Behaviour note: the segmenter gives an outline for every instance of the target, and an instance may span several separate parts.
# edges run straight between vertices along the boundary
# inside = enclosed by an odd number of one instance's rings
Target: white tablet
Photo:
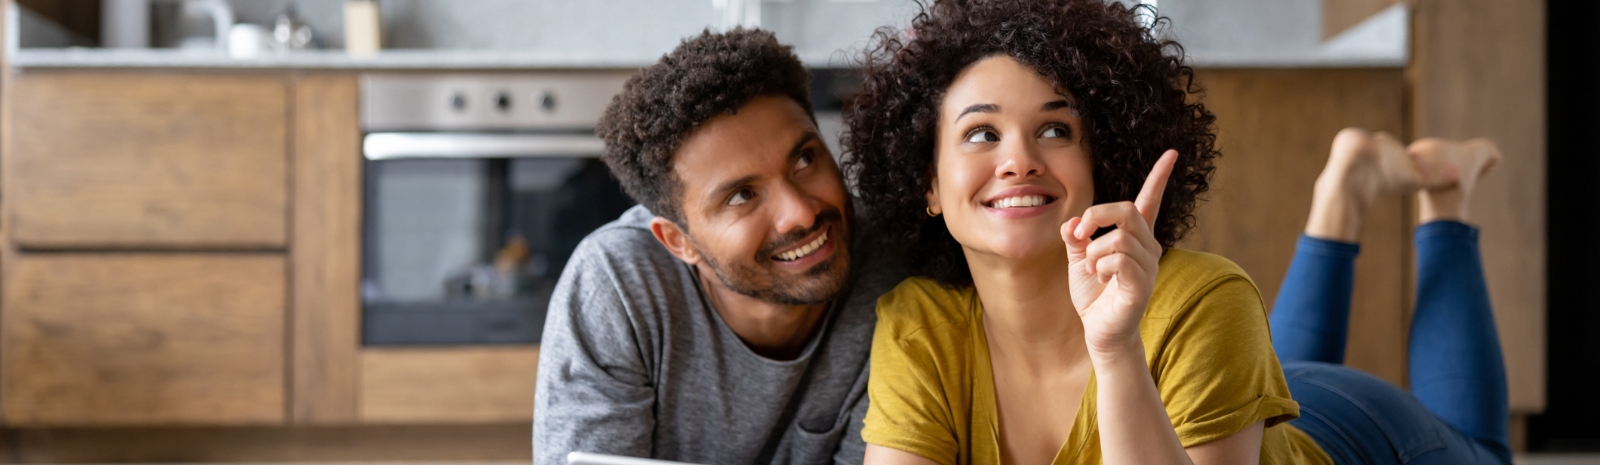
[[[682,462],[678,462],[638,458],[580,452],[570,452],[567,457],[567,465],[695,465]]]

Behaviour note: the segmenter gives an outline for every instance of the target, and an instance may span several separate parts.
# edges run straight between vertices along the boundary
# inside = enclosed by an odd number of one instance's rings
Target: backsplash
[[[381,0],[380,7],[386,49],[454,49],[561,52],[575,54],[599,54],[623,51],[665,53],[687,36],[695,34],[712,25],[717,15],[710,0],[595,0],[571,1],[465,0]],[[791,0],[779,2],[763,2],[762,26],[775,32],[782,41],[793,44],[808,63],[843,61],[835,52],[853,46],[858,50],[874,29],[884,25],[907,22],[918,7],[910,0]],[[343,48],[342,0],[232,0],[236,21],[267,25],[292,3],[302,18],[309,22],[327,48]]]

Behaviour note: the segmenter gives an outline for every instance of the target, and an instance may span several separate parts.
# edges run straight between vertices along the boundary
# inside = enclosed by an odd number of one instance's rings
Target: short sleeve
[[[955,433],[955,422],[939,375],[935,351],[920,340],[904,341],[899,336],[899,326],[911,326],[895,319],[894,315],[917,310],[898,305],[894,296],[900,289],[881,299],[879,305],[879,322],[873,338],[868,386],[869,405],[862,432],[865,443],[896,449],[922,456],[942,465],[954,465],[959,452],[958,440]]]
[[[1175,315],[1161,354],[1154,365],[1158,388],[1181,443],[1190,447],[1227,437],[1257,422],[1264,421],[1268,427],[1298,417],[1298,405],[1292,400],[1278,360],[1271,344],[1267,315],[1257,290],[1247,278],[1237,275],[1228,275],[1203,288],[1190,299],[1190,308]]]

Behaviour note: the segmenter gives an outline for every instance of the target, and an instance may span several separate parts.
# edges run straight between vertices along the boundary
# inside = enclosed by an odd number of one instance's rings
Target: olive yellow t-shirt
[[[1299,415],[1271,344],[1266,313],[1255,285],[1237,265],[1219,256],[1172,248],[1161,257],[1155,289],[1139,328],[1149,365],[1159,393],[1181,443],[1189,447],[1224,438],[1260,421],[1267,422],[1260,457],[1263,464],[1330,464],[1331,460],[1305,433],[1285,423]],[[990,359],[981,317],[983,309],[973,288],[950,289],[925,278],[909,278],[879,299],[868,389],[870,404],[862,435],[867,443],[910,452],[943,465],[1000,464],[999,425]],[[1096,413],[1096,384],[1092,373],[1068,438],[1055,457],[1054,464],[1099,464],[1101,455]]]

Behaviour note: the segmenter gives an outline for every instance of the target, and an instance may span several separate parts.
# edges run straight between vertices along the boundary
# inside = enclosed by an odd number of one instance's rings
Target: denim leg
[[[1508,394],[1504,365],[1478,249],[1478,230],[1455,221],[1436,221],[1419,226],[1415,233],[1418,275],[1416,308],[1409,337],[1409,358],[1411,390],[1419,402],[1450,425],[1509,460]]]
[[[1313,361],[1338,364],[1344,361],[1354,270],[1354,261],[1359,252],[1359,245],[1314,238],[1303,235],[1299,238],[1295,255],[1277,297],[1270,316],[1270,327],[1274,349],[1281,361]]]
[[[1316,362],[1299,361],[1283,363],[1285,377],[1294,399],[1300,406],[1300,417],[1289,423],[1309,435],[1337,464],[1407,465],[1460,464],[1509,464],[1510,460],[1462,433],[1423,406],[1415,397],[1393,385],[1368,374],[1339,365]]]

